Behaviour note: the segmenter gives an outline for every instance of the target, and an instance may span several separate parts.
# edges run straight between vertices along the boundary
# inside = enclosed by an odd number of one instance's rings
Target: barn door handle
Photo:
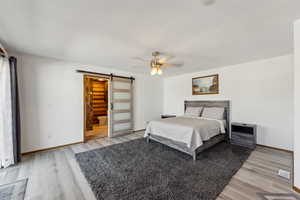
[[[111,110],[113,110],[113,106],[114,108],[113,103],[109,104],[111,105]]]

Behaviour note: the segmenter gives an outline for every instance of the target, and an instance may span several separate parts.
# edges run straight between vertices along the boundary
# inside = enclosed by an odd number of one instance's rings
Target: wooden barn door
[[[133,85],[134,81],[131,79],[112,77],[111,76],[110,95],[110,136],[112,137],[133,132],[133,126],[134,128],[133,119]]]

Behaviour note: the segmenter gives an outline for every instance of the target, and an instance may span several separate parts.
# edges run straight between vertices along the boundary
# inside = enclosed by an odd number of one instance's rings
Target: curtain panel
[[[12,116],[11,91],[10,68],[9,64],[9,60],[5,57],[0,57],[1,61],[0,62],[0,149],[0,163],[1,167],[7,167],[13,164],[14,164],[13,144],[12,123]]]
[[[0,167],[7,167],[11,165],[15,164],[21,160],[20,145],[20,126],[19,103],[18,93],[17,74],[17,61],[15,57],[8,58],[0,56]]]
[[[17,60],[14,56],[9,58],[10,68],[10,72],[11,90],[11,94],[12,114],[12,126],[13,142],[14,162],[15,163],[20,162],[21,160],[21,128],[20,119],[19,98],[18,88],[17,67]]]

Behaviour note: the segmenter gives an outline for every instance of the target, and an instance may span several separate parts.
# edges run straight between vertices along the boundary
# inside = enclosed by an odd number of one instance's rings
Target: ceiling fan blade
[[[208,6],[213,5],[214,4],[216,0],[202,0],[203,5]]]
[[[185,64],[183,63],[163,63],[162,66],[165,67],[181,67]]]
[[[173,55],[165,57],[159,59],[159,63],[163,64],[172,59],[176,57],[175,56],[171,56]]]
[[[132,59],[144,62],[149,62],[151,61],[140,57],[132,57]]]

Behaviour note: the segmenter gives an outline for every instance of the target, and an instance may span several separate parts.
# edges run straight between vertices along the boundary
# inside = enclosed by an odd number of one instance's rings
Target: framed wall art
[[[214,74],[214,75],[205,76],[193,78],[192,81],[192,91],[193,95],[198,95],[215,94],[219,94],[219,78],[218,74]]]

